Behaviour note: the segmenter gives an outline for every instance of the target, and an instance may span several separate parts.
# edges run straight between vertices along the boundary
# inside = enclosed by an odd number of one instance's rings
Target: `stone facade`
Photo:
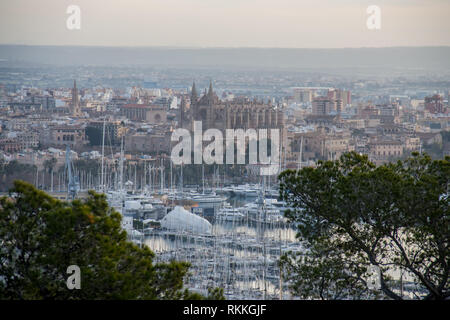
[[[151,124],[162,124],[166,123],[167,119],[167,114],[166,109],[160,106],[153,105],[135,104],[127,104],[120,107],[120,113],[128,119],[134,121],[140,121],[145,122]]]
[[[182,103],[181,115],[182,121],[181,126],[193,130],[193,121],[202,121],[202,129],[206,130],[211,128],[218,129],[223,131],[227,129],[268,129],[273,128],[284,129],[284,116],[281,108],[275,107],[271,105],[243,98],[225,102],[221,101],[214,92],[211,84],[208,91],[200,98],[198,98],[194,83],[191,94],[189,111],[185,106],[187,105]]]

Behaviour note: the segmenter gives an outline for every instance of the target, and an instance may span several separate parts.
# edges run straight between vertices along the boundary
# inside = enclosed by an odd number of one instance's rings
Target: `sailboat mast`
[[[172,160],[170,160],[170,191],[173,192],[173,167]]]
[[[163,193],[164,185],[164,173],[163,160],[161,157],[160,173],[161,178],[160,176],[161,191],[161,195]]]
[[[124,156],[123,145],[123,137],[122,135],[121,144],[120,158],[119,165],[119,171],[120,169],[119,176],[119,190],[122,191],[123,189],[123,160]]]
[[[180,181],[181,187],[180,185],[181,194],[183,194],[183,163],[181,163],[181,172]]]
[[[101,171],[101,186],[100,186],[102,191],[106,191],[104,189],[104,152],[105,134],[105,124],[106,118],[104,118],[103,125],[102,143],[102,154]]]
[[[263,299],[266,300],[267,290],[266,276],[267,260],[266,250],[265,233],[267,217],[267,215],[265,203],[265,176],[263,176],[262,197],[263,220],[262,232],[263,248],[263,256],[264,260],[263,267],[263,278],[264,292]]]
[[[142,187],[141,185],[141,190],[143,190],[144,191],[147,184],[146,176],[147,174],[146,170],[147,170],[146,162],[144,159],[143,166],[144,172],[143,176],[141,180],[143,180]]]
[[[134,167],[135,165],[134,176],[134,186],[133,190],[136,191],[137,189],[137,162],[135,162]]]
[[[302,167],[302,160],[303,144],[303,135],[301,138],[300,148],[299,157],[298,169],[301,169]]]

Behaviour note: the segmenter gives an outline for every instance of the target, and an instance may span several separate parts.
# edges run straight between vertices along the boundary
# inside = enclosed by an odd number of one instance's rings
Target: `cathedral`
[[[199,97],[194,82],[191,90],[190,99],[182,99],[180,110],[180,121],[179,126],[193,131],[193,121],[202,121],[202,128],[205,130],[212,128],[218,129],[224,132],[227,129],[267,129],[276,128],[283,131],[284,127],[284,117],[283,110],[279,107],[275,107],[270,104],[266,104],[258,101],[244,98],[237,98],[232,101],[221,101],[215,93],[211,81],[208,91],[205,90],[203,95]],[[190,100],[189,103],[185,100]]]

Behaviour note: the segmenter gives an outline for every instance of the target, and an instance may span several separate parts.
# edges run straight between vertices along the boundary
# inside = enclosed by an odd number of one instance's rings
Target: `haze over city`
[[[106,0],[41,0],[37,1],[17,0],[3,0],[0,4],[0,44],[118,46],[232,47],[325,48],[405,46],[450,46],[450,21],[448,17],[450,2],[445,0],[291,0],[151,0],[110,1]],[[81,11],[81,30],[67,30],[66,25],[67,15],[66,10],[69,5],[78,5]],[[372,4],[381,8],[381,30],[368,30],[366,26],[367,14],[366,10]]]

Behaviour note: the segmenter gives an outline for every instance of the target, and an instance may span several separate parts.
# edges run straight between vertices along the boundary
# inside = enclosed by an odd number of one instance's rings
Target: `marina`
[[[262,224],[251,220],[239,219],[228,220],[224,219],[217,219],[211,226],[210,232],[204,233],[156,229],[144,233],[141,241],[155,252],[157,260],[166,262],[172,260],[185,261],[191,263],[190,274],[186,282],[189,289],[206,295],[208,288],[220,287],[224,288],[225,296],[229,299],[280,299],[289,297],[288,289],[282,287],[282,283],[278,260],[281,254],[287,251],[299,250],[300,248],[295,241],[295,231],[290,225],[278,223]]]
[[[288,251],[300,251],[301,247],[295,238],[295,229],[284,216],[284,204],[272,198],[264,198],[264,188],[256,186],[252,187],[259,196],[255,197],[251,194],[247,198],[244,193],[239,195],[233,190],[242,188],[238,187],[223,191],[219,195],[214,192],[208,193],[185,189],[166,194],[134,193],[107,191],[109,204],[123,214],[123,226],[132,241],[141,246],[145,245],[155,252],[156,262],[167,262],[173,260],[189,262],[191,268],[185,286],[192,291],[207,295],[208,289],[218,287],[223,288],[226,299],[285,299],[290,297],[287,286],[283,287],[281,272],[278,262],[281,255]]]

